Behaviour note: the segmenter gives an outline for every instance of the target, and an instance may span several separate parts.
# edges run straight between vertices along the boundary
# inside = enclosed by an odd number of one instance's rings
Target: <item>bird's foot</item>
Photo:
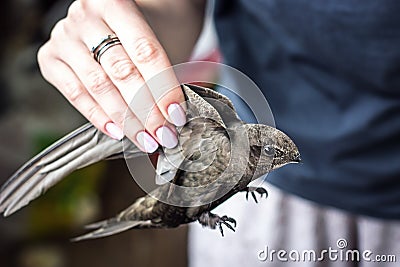
[[[268,193],[266,189],[262,187],[247,187],[241,191],[247,192],[246,193],[246,200],[248,200],[249,193],[251,194],[255,202],[258,203],[257,198],[255,192],[259,193],[261,197],[265,194],[266,198],[268,197]]]
[[[222,236],[224,236],[222,225],[224,225],[228,228],[234,232],[235,232],[236,222],[234,219],[224,215],[224,216],[221,217],[217,215],[210,212],[203,212],[198,219],[198,220],[201,225],[211,227],[209,228],[214,229],[218,226]],[[232,227],[231,223],[232,224],[234,225]]]

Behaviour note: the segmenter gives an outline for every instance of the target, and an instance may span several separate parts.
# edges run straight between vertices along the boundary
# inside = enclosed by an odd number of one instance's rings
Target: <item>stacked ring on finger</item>
[[[114,34],[109,34],[111,35],[107,35],[107,37],[103,38],[97,46],[92,47],[91,51],[93,54],[94,59],[100,64],[101,64],[100,61],[101,56],[110,48],[113,46],[121,44],[121,43],[118,37]]]

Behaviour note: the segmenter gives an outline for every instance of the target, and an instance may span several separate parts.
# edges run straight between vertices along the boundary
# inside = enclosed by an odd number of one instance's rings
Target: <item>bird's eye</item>
[[[270,145],[266,145],[265,147],[264,145],[264,150],[265,154],[269,156],[273,156],[275,155],[275,151],[274,147]]]

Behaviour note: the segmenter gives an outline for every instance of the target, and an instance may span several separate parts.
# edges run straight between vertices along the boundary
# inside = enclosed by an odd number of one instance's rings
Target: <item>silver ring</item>
[[[120,40],[119,39],[116,35],[112,34],[111,34],[101,40],[99,44],[96,46],[92,47],[91,51],[93,54],[94,59],[100,64],[101,64],[100,61],[101,56],[110,48],[113,46],[121,44]]]

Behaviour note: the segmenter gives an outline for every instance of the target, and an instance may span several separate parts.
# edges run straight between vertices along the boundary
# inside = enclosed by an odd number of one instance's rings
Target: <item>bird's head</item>
[[[247,131],[249,138],[249,143],[252,155],[258,159],[257,168],[257,176],[265,174],[271,170],[279,168],[290,163],[299,163],[301,160],[299,151],[293,140],[280,130],[266,125],[258,124],[247,124]]]

